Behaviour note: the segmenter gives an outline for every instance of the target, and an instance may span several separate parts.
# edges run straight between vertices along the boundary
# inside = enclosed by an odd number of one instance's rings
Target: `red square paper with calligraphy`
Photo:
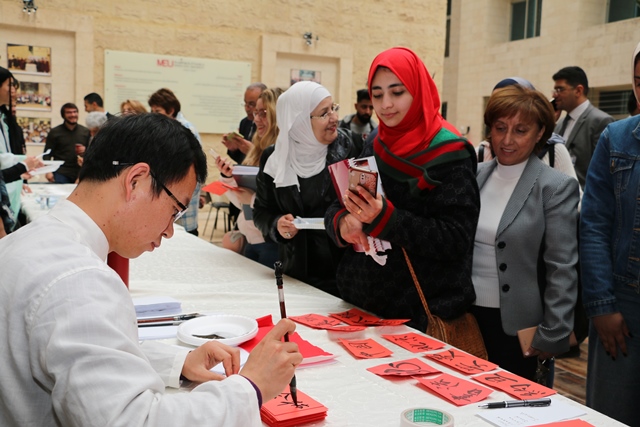
[[[541,398],[556,394],[556,391],[539,384],[534,381],[523,378],[507,371],[502,370],[495,373],[479,375],[472,378],[489,386],[505,392],[518,399],[525,400]]]
[[[441,372],[441,371],[427,364],[418,358],[410,359],[383,364],[368,368],[367,370],[379,376],[420,376],[436,374]]]
[[[488,397],[494,391],[490,389],[479,385],[473,382],[446,373],[433,378],[415,378],[423,385],[428,388],[433,392],[448,400],[452,403],[458,406],[462,406],[481,401]]]
[[[364,326],[350,326],[344,325],[339,319],[324,316],[312,313],[301,316],[289,316],[289,319],[294,320],[295,322],[303,324],[312,328],[346,332],[353,332],[365,330]]]
[[[411,319],[383,319],[364,312],[356,308],[351,309],[340,313],[329,313],[330,316],[340,320],[343,322],[353,326],[396,326],[401,325],[409,321]]]
[[[406,333],[404,334],[382,335],[382,337],[414,353],[418,353],[427,351],[436,350],[444,347],[446,345],[441,342],[420,334],[414,333]]]
[[[478,358],[470,354],[452,348],[438,353],[430,354],[426,354],[425,357],[429,358],[466,374],[474,374],[491,371],[497,369],[498,365],[495,364],[483,359]]]
[[[261,418],[266,424],[272,427],[282,427],[295,426],[310,422],[324,419],[327,415],[327,408],[323,405],[302,392],[298,390],[297,395],[297,406],[293,402],[287,389],[287,391],[264,403],[260,410]]]
[[[381,358],[390,356],[394,353],[372,339],[356,340],[350,340],[340,339],[339,342],[345,346],[348,351],[352,353],[355,357],[368,359],[377,358]]]

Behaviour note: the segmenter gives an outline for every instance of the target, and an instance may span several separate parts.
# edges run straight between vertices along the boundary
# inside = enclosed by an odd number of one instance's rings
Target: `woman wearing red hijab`
[[[381,265],[364,253],[347,250],[338,268],[337,285],[342,297],[347,301],[385,318],[410,318],[410,326],[425,331],[427,318],[401,249],[406,250],[432,313],[446,319],[456,318],[464,313],[476,298],[471,280],[471,265],[474,238],[479,212],[479,193],[475,178],[476,160],[474,149],[469,142],[457,135],[439,113],[440,103],[436,87],[423,63],[414,52],[405,48],[393,48],[379,54],[371,65],[368,81],[373,106],[380,120],[379,133],[373,143],[365,146],[361,157],[374,155],[385,195],[372,196],[362,187],[357,187],[358,195],[349,192],[343,195],[344,207],[334,203],[325,216],[328,232],[338,246],[360,243],[368,248],[368,236],[391,242],[391,249],[386,251],[386,264]]]

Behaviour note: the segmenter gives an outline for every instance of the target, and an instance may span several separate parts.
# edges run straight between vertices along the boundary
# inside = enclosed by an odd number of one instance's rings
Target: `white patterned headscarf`
[[[319,174],[326,167],[326,158],[328,146],[319,142],[314,135],[311,125],[310,115],[320,102],[331,95],[327,89],[318,83],[306,81],[302,81],[294,84],[278,98],[276,107],[277,117],[277,123],[280,130],[273,153],[269,158],[263,171],[274,179],[275,187],[283,187],[295,185],[299,188],[298,177],[307,178]]]

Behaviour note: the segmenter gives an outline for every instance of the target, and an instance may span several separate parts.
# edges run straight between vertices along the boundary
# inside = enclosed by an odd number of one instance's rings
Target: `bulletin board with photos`
[[[11,43],[6,43],[6,67],[13,74],[16,83],[12,93],[13,104],[15,108],[14,114],[18,123],[22,129],[26,144],[43,144],[51,128],[52,98],[52,51],[50,47]]]

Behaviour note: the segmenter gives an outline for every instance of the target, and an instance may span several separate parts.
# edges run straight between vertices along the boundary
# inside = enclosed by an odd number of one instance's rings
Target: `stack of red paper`
[[[324,419],[327,415],[327,408],[307,395],[299,391],[297,393],[297,398],[298,404],[294,405],[287,387],[287,390],[268,402],[264,403],[260,411],[262,421],[271,427],[285,427],[296,426],[307,423]]]

